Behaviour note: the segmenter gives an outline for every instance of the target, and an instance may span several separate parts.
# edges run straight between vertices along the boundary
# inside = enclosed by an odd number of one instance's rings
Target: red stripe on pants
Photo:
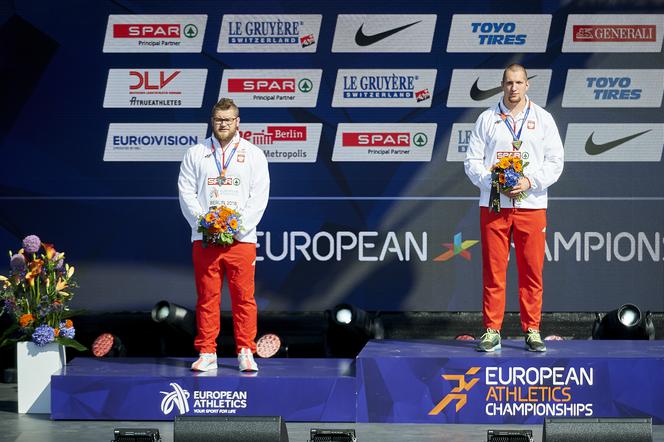
[[[500,330],[503,322],[506,299],[506,279],[511,236],[514,242],[518,274],[521,327],[524,332],[529,328],[540,330],[543,286],[542,277],[545,251],[546,209],[501,209],[500,213],[496,213],[485,207],[480,207],[480,224],[482,248],[483,274],[483,316],[485,328]]]
[[[220,329],[220,310],[223,279],[227,276],[230,295],[236,350],[238,354],[244,346],[254,352],[256,348],[255,339],[257,331],[257,309],[254,297],[254,284],[256,249],[256,244],[236,242],[229,247],[213,246],[202,247],[202,241],[193,241],[192,251],[197,295],[196,313],[197,335],[194,341],[195,348],[201,353],[216,353],[216,342]]]

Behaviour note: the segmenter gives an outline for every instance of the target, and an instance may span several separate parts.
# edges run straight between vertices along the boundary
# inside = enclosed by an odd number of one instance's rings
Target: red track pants
[[[221,293],[224,276],[228,277],[228,283],[230,294],[236,350],[238,354],[241,348],[248,348],[254,353],[256,349],[255,339],[257,331],[257,308],[254,297],[254,283],[256,252],[256,244],[236,242],[228,247],[216,246],[202,247],[202,241],[193,241],[192,251],[197,295],[196,313],[197,333],[193,346],[201,353],[216,353],[216,342],[220,329],[220,313]]]
[[[542,278],[545,250],[546,220],[546,209],[517,209],[503,208],[498,214],[485,207],[480,207],[480,222],[483,269],[483,319],[485,328],[500,330],[503,322],[506,299],[506,279],[511,236],[515,247],[518,275],[521,326],[524,333],[529,328],[540,330],[543,286]]]

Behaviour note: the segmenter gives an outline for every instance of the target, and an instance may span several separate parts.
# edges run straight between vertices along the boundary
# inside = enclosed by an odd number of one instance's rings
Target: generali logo
[[[201,52],[207,19],[207,15],[109,15],[108,23],[105,38],[103,52]]]
[[[415,124],[409,125],[408,129],[400,130],[395,130],[392,124],[365,124],[343,123],[338,125],[333,156],[333,161],[430,161],[436,129],[436,124]]]
[[[614,15],[577,15],[573,14],[568,16],[568,20],[562,50],[564,52],[660,52],[662,47],[662,34],[664,23],[664,15],[640,15],[636,14]]]
[[[240,129],[240,136],[263,150],[269,162],[285,162],[296,163],[316,161],[322,127],[322,123],[270,123],[266,124],[254,123],[243,123]]]
[[[318,69],[303,70],[297,69],[286,69],[282,70],[225,70],[223,74],[219,97],[226,96],[232,98],[239,106],[256,107],[315,107],[316,105],[322,70]]]

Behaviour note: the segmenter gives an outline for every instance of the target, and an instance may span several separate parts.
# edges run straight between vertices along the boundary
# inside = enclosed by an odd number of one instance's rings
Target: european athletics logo
[[[469,261],[471,260],[471,255],[468,249],[479,242],[478,240],[470,240],[462,241],[462,234],[459,232],[454,235],[454,243],[443,243],[442,245],[448,248],[448,250],[442,254],[433,259],[433,261],[446,261],[452,258],[457,255],[461,255],[465,259]]]
[[[170,383],[170,385],[174,390],[170,392],[161,391],[160,393],[164,395],[161,404],[161,410],[164,415],[168,415],[177,407],[180,414],[184,414],[189,412],[188,398],[190,397],[190,393],[176,383]]]

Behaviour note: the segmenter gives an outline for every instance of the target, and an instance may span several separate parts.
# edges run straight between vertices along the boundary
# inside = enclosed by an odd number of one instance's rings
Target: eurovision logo
[[[207,15],[109,15],[104,43],[103,52],[108,53],[126,52],[130,53],[137,52],[192,52],[201,53],[207,19]]]
[[[221,31],[217,48],[217,52],[299,52],[311,53],[316,52],[322,15],[231,15],[227,14],[223,16]]]
[[[201,107],[207,74],[207,69],[110,69],[105,94],[103,108],[197,108]]]
[[[207,124],[193,123],[111,123],[109,127],[103,161],[181,161],[186,150],[190,147],[203,141],[207,130]]]
[[[238,106],[255,107],[312,107],[316,106],[322,70],[318,69],[303,70],[297,69],[271,70],[240,70],[226,69],[223,74],[219,97],[231,97]]]
[[[263,150],[269,162],[280,163],[311,163],[316,162],[322,127],[322,123],[302,123],[298,124],[290,123],[243,123],[240,129],[240,136]]]
[[[337,126],[337,131],[332,159],[334,161],[430,161],[436,132],[437,124],[410,124],[406,129],[396,129],[393,124],[370,124],[342,123]]]
[[[564,144],[566,161],[593,162],[661,162],[664,144],[664,124],[655,124],[599,123],[587,124],[569,123]]]
[[[434,31],[437,16],[433,14],[400,14],[396,15],[384,14],[338,14],[332,48],[332,52],[431,52]]]
[[[483,15],[454,14],[452,20],[448,41],[447,52],[489,52],[512,53],[545,52],[551,23],[552,16],[547,14],[537,15],[530,14],[520,15]]]
[[[430,107],[435,83],[436,69],[424,70],[388,70],[366,69],[362,70],[338,69],[332,107]]]
[[[661,106],[664,87],[664,70],[648,69],[619,70],[597,69],[570,69],[567,74],[567,78],[561,107],[599,107],[614,108],[618,107],[629,108],[653,107],[657,108]]]
[[[497,105],[502,95],[501,80],[502,82],[503,69],[453,69],[447,103],[447,107],[478,107],[485,108]],[[528,71],[529,88],[528,93],[529,98],[539,105],[545,108],[547,100],[552,73],[551,69],[533,69]]]
[[[632,53],[645,52],[662,52],[662,37],[664,22],[664,14],[625,14],[621,15],[579,14],[569,14],[562,48],[562,52],[628,52]]]

